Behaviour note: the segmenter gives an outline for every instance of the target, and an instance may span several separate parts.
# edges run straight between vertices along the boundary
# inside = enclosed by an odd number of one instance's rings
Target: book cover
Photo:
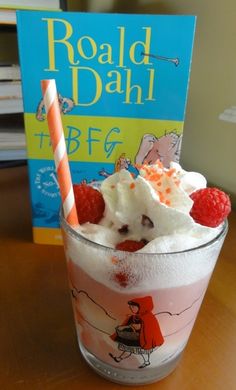
[[[40,84],[40,80],[54,78],[56,81],[72,177],[74,183],[102,180],[114,172],[124,168],[136,173],[136,165],[144,162],[153,163],[159,158],[166,167],[172,159],[179,162],[189,80],[196,18],[192,16],[112,14],[81,13],[65,12],[17,11],[17,27],[23,91],[24,111],[32,205],[33,231],[34,242],[56,244],[61,243],[59,219],[60,196]]]

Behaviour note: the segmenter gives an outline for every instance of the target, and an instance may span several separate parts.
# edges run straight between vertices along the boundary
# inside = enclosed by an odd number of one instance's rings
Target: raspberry
[[[230,201],[229,196],[222,191],[216,188],[205,188],[193,192],[190,196],[194,203],[190,212],[190,214],[194,221],[202,225],[210,227],[216,227],[220,225],[228,215],[231,210],[231,205]]]
[[[127,287],[129,281],[129,277],[128,276],[125,272],[121,271],[119,272],[117,272],[114,276],[115,281],[119,283],[121,287]]]
[[[121,242],[116,245],[116,249],[119,250],[123,251],[134,252],[144,247],[147,243],[148,242],[144,240],[138,241],[130,240],[126,240],[122,242]]]
[[[92,187],[85,184],[75,184],[73,186],[75,201],[79,222],[81,224],[88,222],[96,224],[100,221],[103,216],[105,205],[103,197],[101,193],[96,189]]]

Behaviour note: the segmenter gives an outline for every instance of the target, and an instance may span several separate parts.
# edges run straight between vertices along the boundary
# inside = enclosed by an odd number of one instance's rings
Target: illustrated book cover
[[[196,18],[192,16],[158,15],[106,14],[42,11],[17,11],[17,29],[23,93],[24,115],[32,208],[33,237],[35,242],[49,244],[61,244],[61,236],[59,222],[60,196],[40,84],[41,79],[55,79],[56,83],[73,183],[100,181],[123,168],[137,174],[137,165],[145,162],[152,164],[159,158],[167,168],[170,160],[179,161],[183,131],[191,64]]]

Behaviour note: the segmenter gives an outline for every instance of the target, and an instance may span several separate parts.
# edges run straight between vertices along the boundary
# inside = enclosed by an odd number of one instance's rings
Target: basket
[[[134,330],[131,326],[120,326],[116,327],[116,332],[119,338],[121,338],[125,340],[139,340],[139,333]]]

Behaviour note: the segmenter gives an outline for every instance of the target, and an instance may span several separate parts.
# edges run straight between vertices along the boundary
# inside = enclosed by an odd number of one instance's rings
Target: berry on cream
[[[128,170],[122,170],[112,175],[103,181],[99,190],[106,205],[98,224],[85,223],[77,229],[80,233],[90,240],[106,246],[128,251],[134,251],[134,247],[140,253],[156,253],[181,251],[204,244],[215,237],[219,230],[216,225],[204,226],[196,221],[193,214],[194,207],[194,194],[201,190],[206,188],[206,180],[201,174],[194,172],[185,172],[178,163],[171,163],[169,170],[163,167],[162,163],[158,161],[155,165],[143,165],[138,167],[140,174],[135,178]],[[227,216],[230,210],[230,202],[220,220],[218,226]]]

